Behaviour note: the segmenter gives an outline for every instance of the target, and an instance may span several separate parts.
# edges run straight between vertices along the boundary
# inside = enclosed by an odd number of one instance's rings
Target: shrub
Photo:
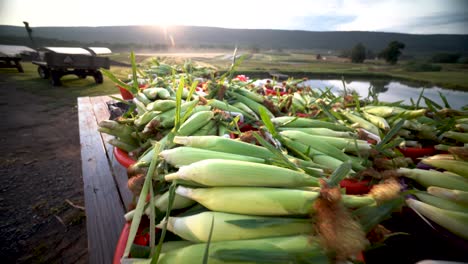
[[[431,62],[438,63],[455,63],[460,59],[461,55],[462,54],[456,53],[438,53],[431,57]]]
[[[406,67],[404,67],[406,71],[415,72],[434,72],[441,71],[442,67],[441,66],[428,63],[420,62],[409,62],[409,63],[404,66]]]
[[[354,63],[363,63],[366,57],[366,51],[365,46],[361,43],[356,44],[351,51],[351,61]]]

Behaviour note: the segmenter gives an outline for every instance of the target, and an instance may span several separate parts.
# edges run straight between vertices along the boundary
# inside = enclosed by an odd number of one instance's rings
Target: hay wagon
[[[99,47],[84,47],[80,48],[76,47],[46,47],[38,49],[37,58],[32,61],[33,64],[38,65],[38,69],[37,70],[40,77],[44,79],[49,79],[52,85],[57,86],[61,86],[61,77],[70,74],[76,75],[80,78],[85,78],[88,76],[92,76],[97,84],[103,83],[103,76],[99,69],[101,68],[110,69],[110,60],[106,57],[100,57],[98,55],[111,53],[110,49]]]

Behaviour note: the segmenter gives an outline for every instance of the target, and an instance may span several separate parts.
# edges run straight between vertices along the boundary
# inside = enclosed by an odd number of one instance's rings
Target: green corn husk
[[[170,217],[167,221],[167,229],[173,233],[188,241],[197,242],[208,242],[211,227],[207,224],[213,219],[214,226],[211,238],[211,242],[235,240],[255,239],[267,237],[306,234],[312,233],[314,229],[312,222],[308,219],[271,217],[251,216],[246,215],[207,211],[190,216],[180,217]]]
[[[109,140],[108,143],[123,150],[127,152],[130,152],[138,148],[138,145],[136,145],[122,141],[116,138],[113,138]]]
[[[258,115],[260,115],[260,109],[264,109],[270,118],[274,118],[274,116],[266,107],[259,103],[249,98],[235,92],[230,93],[240,102],[241,102],[249,107],[253,111]]]
[[[406,177],[410,178],[416,181],[425,187],[434,186],[459,190],[468,191],[468,179],[457,175],[445,173],[433,170],[414,169],[404,168],[398,168],[397,173],[401,174]]]
[[[303,235],[295,236],[275,237],[259,239],[227,241],[217,242],[210,243],[207,263],[214,264],[262,263],[317,263],[315,264],[330,263],[324,251],[321,249],[317,239],[312,239],[308,236]],[[189,263],[202,263],[205,255],[206,244],[205,243],[188,246],[178,250],[174,250],[163,255],[159,259],[158,264]]]
[[[146,105],[140,101],[135,97],[136,98],[132,98],[134,99],[132,100],[136,107],[137,111],[140,115],[146,112],[147,112]]]
[[[455,119],[455,122],[458,124],[468,124],[468,118],[464,117],[460,118]]]
[[[450,200],[442,198],[429,194],[425,192],[419,192],[414,194],[419,200],[427,204],[429,204],[438,208],[448,210],[457,211],[461,212],[468,213],[468,205],[466,205],[460,204]]]
[[[253,92],[245,88],[241,88],[235,90],[235,92],[236,92],[258,103],[263,103],[264,99],[265,98],[261,95]]]
[[[419,117],[424,116],[427,111],[426,109],[418,109],[416,110],[405,110],[401,115],[402,118],[406,119],[410,119],[419,118]]]
[[[108,129],[106,131],[111,132],[107,134],[110,134],[118,137],[127,138],[131,138],[131,134],[133,130],[130,126],[118,123],[118,122],[111,120],[104,120],[100,122],[99,122],[98,126],[99,126],[98,130],[102,128]]]
[[[316,150],[312,148],[310,148],[303,144],[299,142],[291,140],[291,139],[284,137],[283,140],[283,144],[288,148],[294,149],[306,155],[312,159],[312,161],[327,168],[334,170],[336,169],[343,164],[343,161],[334,158]],[[354,173],[354,171],[350,172]]]
[[[370,114],[364,111],[361,113],[363,117],[376,126],[385,131],[390,130],[390,127],[386,119],[382,118],[382,117]]]
[[[293,127],[281,127],[277,129],[280,131],[285,131],[289,130],[300,131],[308,134],[322,136],[334,137],[343,138],[353,138],[353,134],[349,132],[345,132],[332,130],[327,128],[313,128]]]
[[[174,111],[173,115],[169,116],[166,116],[161,122],[161,126],[164,128],[170,128],[174,126],[175,118],[175,111]],[[204,105],[198,105],[194,107],[191,113],[192,115],[198,112],[205,111],[209,111],[212,109],[208,106]],[[188,110],[189,109],[183,109],[182,107],[181,112],[181,116],[184,116]],[[172,110],[170,110],[163,113],[160,115],[163,115],[176,109],[174,109]],[[185,104],[181,105],[184,106],[184,105]]]
[[[448,131],[443,134],[443,137],[454,139],[460,142],[464,143],[468,143],[468,133],[457,132],[453,131]]]
[[[143,92],[148,99],[154,100],[157,98],[162,99],[166,99],[170,97],[170,93],[164,88],[146,88],[148,89],[144,89]]]
[[[160,156],[170,164],[177,168],[191,164],[202,160],[211,159],[220,159],[235,160],[252,162],[259,163],[263,163],[266,161],[264,159],[248,156],[209,150],[197,148],[187,147],[179,147],[171,149],[165,150],[160,153]]]
[[[157,118],[160,113],[161,112],[155,111],[147,111],[138,117],[134,122],[135,125],[139,127],[145,125],[155,118]]]
[[[195,204],[195,201],[192,200],[183,196],[177,194],[174,196],[174,200],[171,208],[174,210],[183,209]],[[164,194],[160,195],[156,195],[153,199],[155,207],[161,212],[166,212],[168,206],[169,200],[169,193],[167,190]],[[124,217],[125,217],[126,221],[131,221],[134,215],[135,211],[136,210],[132,210],[127,213],[126,213]],[[145,210],[145,214],[149,216],[150,214],[150,207],[148,206]],[[145,203],[148,204],[149,202]]]
[[[466,123],[463,123],[459,124],[455,125],[455,126],[459,131],[464,132],[466,132],[464,133],[468,132],[468,124]]]
[[[337,159],[341,161],[347,161],[352,160],[353,169],[359,171],[365,169],[362,165],[357,162],[353,160],[347,155],[337,148],[327,142],[322,141],[313,139],[310,138],[308,134],[302,132],[296,131],[283,131],[279,133],[285,137],[295,140],[313,149],[315,149],[333,158]]]
[[[343,125],[333,123],[329,122],[311,119],[304,118],[300,118],[288,116],[284,116],[282,117],[276,117],[271,119],[271,121],[275,124],[279,126],[286,127],[293,127],[316,128],[326,128],[337,131],[351,131],[353,130]]]
[[[225,187],[203,188],[188,188],[179,186],[176,190],[178,194],[194,200],[213,211],[251,215],[275,216],[276,215],[305,215],[310,214],[314,210],[312,206],[319,194],[318,192],[290,189],[255,187]],[[373,198],[365,196],[350,196],[342,196],[343,203],[348,207],[354,208],[375,203]]]
[[[224,102],[214,99],[212,99],[208,101],[208,105],[213,106],[211,107],[217,108],[230,113],[232,112],[235,113],[240,113],[245,117],[251,119],[255,119],[255,117],[249,113],[245,111],[227,103],[228,102]]]
[[[164,112],[175,108],[176,106],[176,102],[173,100],[157,100],[153,102],[152,102],[146,106],[147,110],[150,111],[157,111]]]
[[[434,157],[430,157],[428,158],[422,159],[422,162],[437,168],[441,168],[449,171],[464,177],[468,179],[468,162],[460,160],[439,159]]]
[[[344,111],[346,110],[339,112],[342,114],[349,120],[354,123],[358,124],[358,126],[376,135],[379,135],[380,132],[377,126],[359,116],[348,111]]]
[[[135,98],[146,106],[148,104],[152,101],[148,99],[144,93],[140,92],[137,92],[139,93],[134,94]]]
[[[307,140],[311,142],[315,142],[319,141],[326,142],[329,144],[334,146],[339,149],[343,149],[346,151],[367,151],[371,149],[370,144],[364,140],[352,139],[348,139],[339,137],[325,136],[320,135],[304,134],[307,135]],[[281,134],[292,139],[296,139],[305,133],[300,131],[294,130],[287,130],[280,133]],[[296,132],[300,132],[299,135],[296,135]],[[306,145],[311,145],[310,143]],[[304,139],[303,143],[306,140]]]
[[[216,159],[210,159],[193,163],[187,166],[182,166],[177,172],[164,176],[167,181],[179,179],[184,180],[189,180],[207,186],[254,186],[277,187],[319,186],[318,179],[301,172],[275,166],[244,161]]]
[[[468,161],[468,146],[460,147],[455,147],[447,146],[446,150],[445,148],[444,150],[449,152],[454,155],[458,158],[465,161]],[[436,149],[440,149],[438,148],[436,146]]]
[[[235,107],[242,110],[246,113],[253,117],[253,120],[259,120],[259,118],[257,114],[251,109],[246,105],[244,103],[238,102],[233,103],[235,104],[231,104]]]
[[[190,135],[193,136],[200,136],[213,135],[209,133],[211,133],[214,128],[216,134],[216,124],[217,124],[215,120],[209,120],[207,124],[206,124],[197,131]]]
[[[364,107],[360,107],[362,108],[360,109],[370,114],[376,115],[384,118],[399,114],[400,113],[404,111],[405,111],[405,109],[397,107],[385,106],[368,106]]]
[[[263,159],[270,159],[274,157],[274,154],[267,149],[263,147],[258,146],[240,141],[222,137],[214,136],[198,136],[184,137],[176,136],[174,139],[174,143],[196,148],[201,148],[209,150],[248,156],[255,157]]]
[[[211,111],[201,111],[193,114],[182,124],[177,132],[177,135],[183,136],[187,136],[192,134],[208,123],[214,116],[214,113]]]
[[[465,213],[442,209],[413,199],[408,199],[406,202],[410,208],[422,215],[428,218],[458,236],[468,240],[468,213]]]
[[[448,199],[457,203],[463,204],[468,206],[468,192],[466,192],[458,190],[454,190],[440,187],[432,186],[427,189],[428,193],[435,196],[442,198]]]

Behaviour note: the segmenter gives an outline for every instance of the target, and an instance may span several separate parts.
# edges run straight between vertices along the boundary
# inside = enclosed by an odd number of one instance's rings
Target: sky
[[[23,26],[22,21],[28,21],[31,27],[48,26],[102,26],[125,25],[160,25],[164,26],[179,25],[209,26],[231,28],[270,29],[281,29],[319,31],[377,31],[422,34],[468,34],[468,0],[289,0],[285,1],[263,0],[233,0],[229,1],[217,0],[124,0],[0,0],[0,25],[12,25]]]

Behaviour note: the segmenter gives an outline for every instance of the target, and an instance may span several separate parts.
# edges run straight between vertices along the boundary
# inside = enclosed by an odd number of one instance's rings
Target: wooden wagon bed
[[[97,131],[99,122],[109,118],[109,114],[106,102],[112,99],[107,96],[100,96],[96,97],[82,97],[78,98],[79,127],[81,148],[82,173],[84,185],[84,192],[88,241],[89,263],[112,263],[113,256],[120,233],[124,225],[124,214],[132,199],[132,195],[127,187],[127,178],[126,171],[117,161],[114,157],[111,145],[106,142],[112,137],[106,134],[102,134]]]

